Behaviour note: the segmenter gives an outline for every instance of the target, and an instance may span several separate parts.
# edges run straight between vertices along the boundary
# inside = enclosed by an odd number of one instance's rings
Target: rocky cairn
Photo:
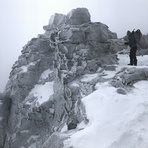
[[[0,101],[0,105],[3,106],[3,112],[0,113],[0,148],[63,148],[63,141],[67,138],[64,134],[72,129],[75,129],[80,122],[86,124],[89,122],[85,113],[85,109],[81,100],[85,96],[91,93],[95,90],[95,85],[100,79],[96,79],[90,82],[86,82],[82,81],[82,77],[86,74],[93,74],[102,69],[111,67],[111,65],[117,63],[116,50],[123,47],[123,43],[117,39],[117,35],[109,30],[107,25],[97,22],[91,22],[90,14],[86,8],[78,8],[69,12],[67,15],[54,13],[49,20],[49,24],[43,27],[46,33],[38,35],[39,36],[30,40],[23,48],[22,53],[14,64],[7,84]],[[44,101],[42,97],[38,95],[38,90],[43,92],[46,90],[50,92]]]

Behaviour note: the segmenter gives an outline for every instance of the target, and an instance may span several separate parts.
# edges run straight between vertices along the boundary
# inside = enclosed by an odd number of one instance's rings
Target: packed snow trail
[[[140,81],[134,84],[134,89],[126,95],[118,94],[115,88],[111,86],[108,82],[102,83],[97,83],[97,90],[88,96],[83,98],[83,102],[86,108],[86,113],[89,120],[89,124],[83,130],[79,131],[72,135],[69,139],[65,141],[65,148],[69,148],[71,145],[74,148],[148,148],[148,127],[147,129],[148,121],[148,90],[147,92],[148,85],[148,81]],[[128,64],[127,62],[128,58],[126,55],[120,55],[119,58],[120,58],[117,70]],[[142,57],[144,58],[138,57],[139,61],[139,68],[143,64],[148,65],[148,56]]]

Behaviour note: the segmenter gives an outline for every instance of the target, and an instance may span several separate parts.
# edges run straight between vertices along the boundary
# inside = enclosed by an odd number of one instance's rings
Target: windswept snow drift
[[[74,148],[148,148],[148,96],[148,90],[147,92],[148,85],[148,81],[141,81],[134,84],[134,87],[132,91],[126,95],[118,94],[115,87],[110,86],[108,82],[102,83],[97,84],[97,90],[88,96],[83,98],[83,102],[86,108],[86,113],[89,120],[89,123],[84,129],[72,134],[70,138],[64,142],[65,148],[69,148],[71,146]],[[119,55],[118,57],[120,58],[118,68],[116,69],[120,69],[128,64],[127,62],[128,58],[126,55]],[[142,64],[148,65],[148,56],[142,57],[144,58],[138,57],[139,66],[142,66]],[[145,62],[141,61],[144,60]]]

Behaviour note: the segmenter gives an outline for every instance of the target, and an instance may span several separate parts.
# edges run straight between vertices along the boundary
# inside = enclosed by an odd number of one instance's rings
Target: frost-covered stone
[[[6,116],[1,118],[5,124],[0,124],[3,129],[2,143],[4,148],[29,148],[33,147],[38,148],[50,146],[57,147],[62,143],[65,138],[61,140],[58,134],[64,128],[66,133],[67,130],[76,128],[81,122],[88,122],[85,111],[85,108],[81,100],[84,95],[88,95],[95,90],[95,85],[100,81],[106,81],[98,77],[90,82],[78,83],[81,78],[84,74],[94,74],[99,68],[103,69],[107,65],[111,65],[117,63],[117,59],[112,44],[108,39],[112,39],[117,36],[109,30],[107,26],[101,23],[90,23],[90,14],[86,8],[79,8],[71,11],[68,15],[56,14],[52,16],[48,24],[45,28],[45,34],[32,39],[24,46],[20,56],[13,66],[9,79],[4,92],[4,112]],[[59,143],[54,143],[55,137],[59,137]]]
[[[125,49],[127,49],[127,46],[125,45],[125,41],[121,39],[109,39],[111,40],[107,40],[111,43],[110,48],[114,51],[112,52],[117,52],[121,54],[126,54],[130,52],[126,50],[125,52]]]
[[[52,26],[57,26],[65,23],[66,19],[66,16],[62,14],[54,13],[56,14],[52,15],[49,21],[49,25]]]
[[[131,68],[124,68],[115,75],[111,82],[112,85],[118,88],[118,87],[122,87],[131,86],[136,82],[142,80],[146,80],[148,77],[148,68],[137,68],[133,67]]]
[[[117,34],[114,32],[110,32],[112,31],[108,30],[108,35],[109,39],[117,39]]]
[[[50,18],[48,26],[44,26],[44,30],[50,30],[55,28],[66,23],[67,18],[66,15],[57,13],[53,14]]]
[[[98,70],[99,66],[97,65],[97,61],[95,60],[88,60],[87,63],[87,70],[88,68],[90,72],[96,72]]]
[[[90,22],[90,14],[88,10],[89,9],[83,8],[76,8],[78,9],[74,9],[67,14],[68,21],[67,19],[68,23],[68,24],[73,25],[81,25],[81,24]]]
[[[60,31],[58,36],[59,38],[59,40],[65,40],[69,41],[73,43],[84,43],[85,41],[85,32],[84,34],[83,30],[77,29],[68,29],[70,30],[65,31],[67,30],[61,31]]]
[[[86,39],[89,41],[105,42],[107,41],[109,37],[108,36],[108,26],[105,25],[101,23],[97,23],[90,25],[87,29],[86,27],[85,33],[86,31]]]

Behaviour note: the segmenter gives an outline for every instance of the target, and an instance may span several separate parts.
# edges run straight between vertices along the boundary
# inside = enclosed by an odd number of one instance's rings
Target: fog
[[[126,0],[122,1],[118,0],[0,0],[0,19],[1,17],[0,30],[1,35],[0,38],[0,91],[3,91],[4,88],[8,79],[9,74],[12,66],[17,59],[21,52],[22,48],[31,38],[35,37],[39,34],[44,33],[43,26],[48,24],[49,19],[52,14],[57,13],[61,13],[66,14],[72,9],[79,7],[87,7],[91,15],[91,20],[94,22],[101,22],[107,25],[111,31],[116,32],[119,38],[124,36],[126,34],[127,30],[140,29],[143,34],[148,34],[148,23],[147,19],[148,11],[147,7],[148,5],[148,0]]]

